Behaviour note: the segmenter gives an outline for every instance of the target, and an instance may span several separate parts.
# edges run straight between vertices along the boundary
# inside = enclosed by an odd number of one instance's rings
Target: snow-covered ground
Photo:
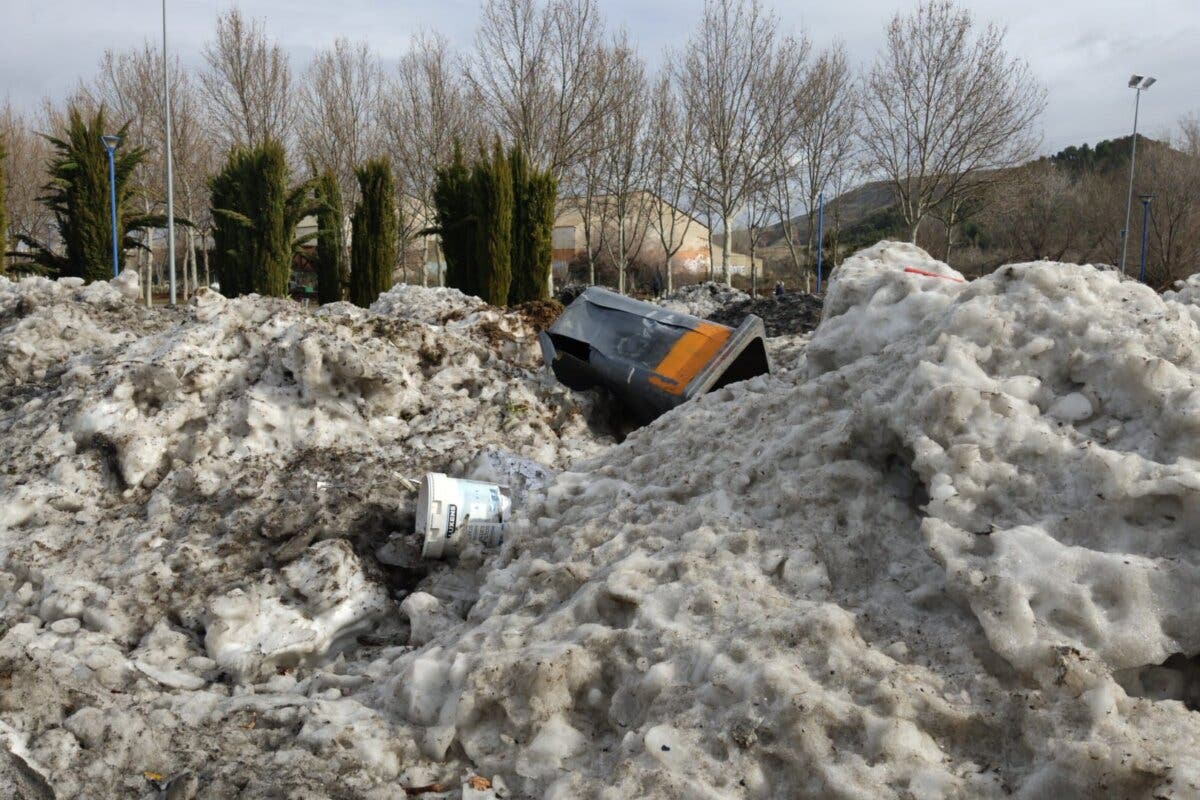
[[[444,797],[691,798],[1195,797],[1200,791],[1196,529],[1200,521],[1200,334],[1193,307],[1091,267],[1042,262],[1007,267],[972,283],[909,244],[882,243],[846,261],[832,276],[821,325],[811,339],[773,343],[789,369],[725,388],[679,408],[614,445],[593,424],[589,398],[564,391],[539,367],[535,340],[525,321],[449,290],[393,289],[370,313],[339,304],[310,314],[284,301],[202,295],[181,312],[141,310],[133,278],[88,287],[37,280],[0,284],[0,428],[6,464],[0,482],[0,737],[9,753],[0,781],[46,782],[61,797],[153,797],[172,774],[177,797],[395,797],[436,783]],[[529,497],[504,548],[432,567],[412,561],[412,477],[425,470],[493,475],[505,452],[542,463],[557,477]]]

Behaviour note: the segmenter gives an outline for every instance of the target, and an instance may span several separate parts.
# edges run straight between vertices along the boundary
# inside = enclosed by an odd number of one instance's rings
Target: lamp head
[[[100,138],[106,150],[113,151],[120,145],[122,138],[116,135],[102,135]]]
[[[1141,81],[1143,76],[1135,74],[1130,77],[1128,84],[1128,88],[1136,88]]]
[[[1143,80],[1141,88],[1144,90],[1148,89],[1155,83],[1157,79],[1153,77],[1148,77]]]

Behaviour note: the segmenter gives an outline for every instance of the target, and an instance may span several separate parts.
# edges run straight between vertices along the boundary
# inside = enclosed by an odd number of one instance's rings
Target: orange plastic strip
[[[679,339],[655,369],[656,373],[647,378],[650,384],[674,395],[682,394],[690,382],[725,344],[731,335],[731,328],[710,322],[701,322],[694,329],[687,332]]]
[[[951,276],[947,276],[916,268],[910,266],[904,268],[904,272],[923,276],[943,279],[961,283],[964,282],[962,279]]]

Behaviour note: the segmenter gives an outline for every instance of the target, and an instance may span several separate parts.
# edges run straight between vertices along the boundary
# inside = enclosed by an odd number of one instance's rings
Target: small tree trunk
[[[152,293],[155,274],[155,263],[153,251],[154,242],[152,234],[150,235],[148,244],[146,273],[147,277],[146,282],[146,299],[147,307],[151,307],[153,303]]]
[[[204,264],[205,286],[211,286],[211,281],[209,261],[209,250],[207,246],[205,246],[202,240],[202,251]]]
[[[755,262],[756,244],[753,229],[751,229],[750,235],[749,248],[750,270],[751,284],[750,291],[751,297],[757,297],[757,272]]]
[[[193,274],[193,283],[194,287],[199,288],[201,284],[199,282],[199,276],[198,261],[196,251],[196,238],[194,229],[189,229],[189,243]]]
[[[923,216],[918,216],[912,226],[910,242],[916,245],[919,230],[923,220]]]
[[[951,252],[954,242],[954,233],[956,222],[956,208],[952,205],[948,220],[947,219],[946,230],[947,241],[945,255],[945,262],[949,265]]]
[[[427,271],[429,246],[430,240],[427,234],[423,239],[423,249],[420,267],[421,273],[421,285],[428,288],[428,275]]]
[[[625,246],[625,233],[624,218],[622,214],[618,221],[618,256],[617,261],[619,270],[618,279],[618,292],[625,295],[626,287],[626,276],[627,264]]]
[[[707,243],[709,259],[707,280],[711,282],[715,280],[715,263],[713,237],[712,231],[710,225]]]
[[[188,262],[186,251],[185,251],[182,265],[182,269],[180,273],[181,283],[181,301],[186,303],[189,298],[189,283],[188,270],[187,266]]]
[[[725,283],[731,287],[731,274],[729,258],[732,244],[732,238],[730,224],[730,216],[726,210],[723,209],[721,218],[724,235],[724,244],[722,250],[722,276]]]

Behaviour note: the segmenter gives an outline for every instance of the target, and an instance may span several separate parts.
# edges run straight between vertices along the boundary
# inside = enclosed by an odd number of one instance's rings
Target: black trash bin
[[[608,388],[638,421],[647,422],[692,398],[723,386],[771,371],[764,341],[763,320],[751,314],[735,329],[595,287],[585,290],[539,338],[545,360],[562,383],[573,389]]]

